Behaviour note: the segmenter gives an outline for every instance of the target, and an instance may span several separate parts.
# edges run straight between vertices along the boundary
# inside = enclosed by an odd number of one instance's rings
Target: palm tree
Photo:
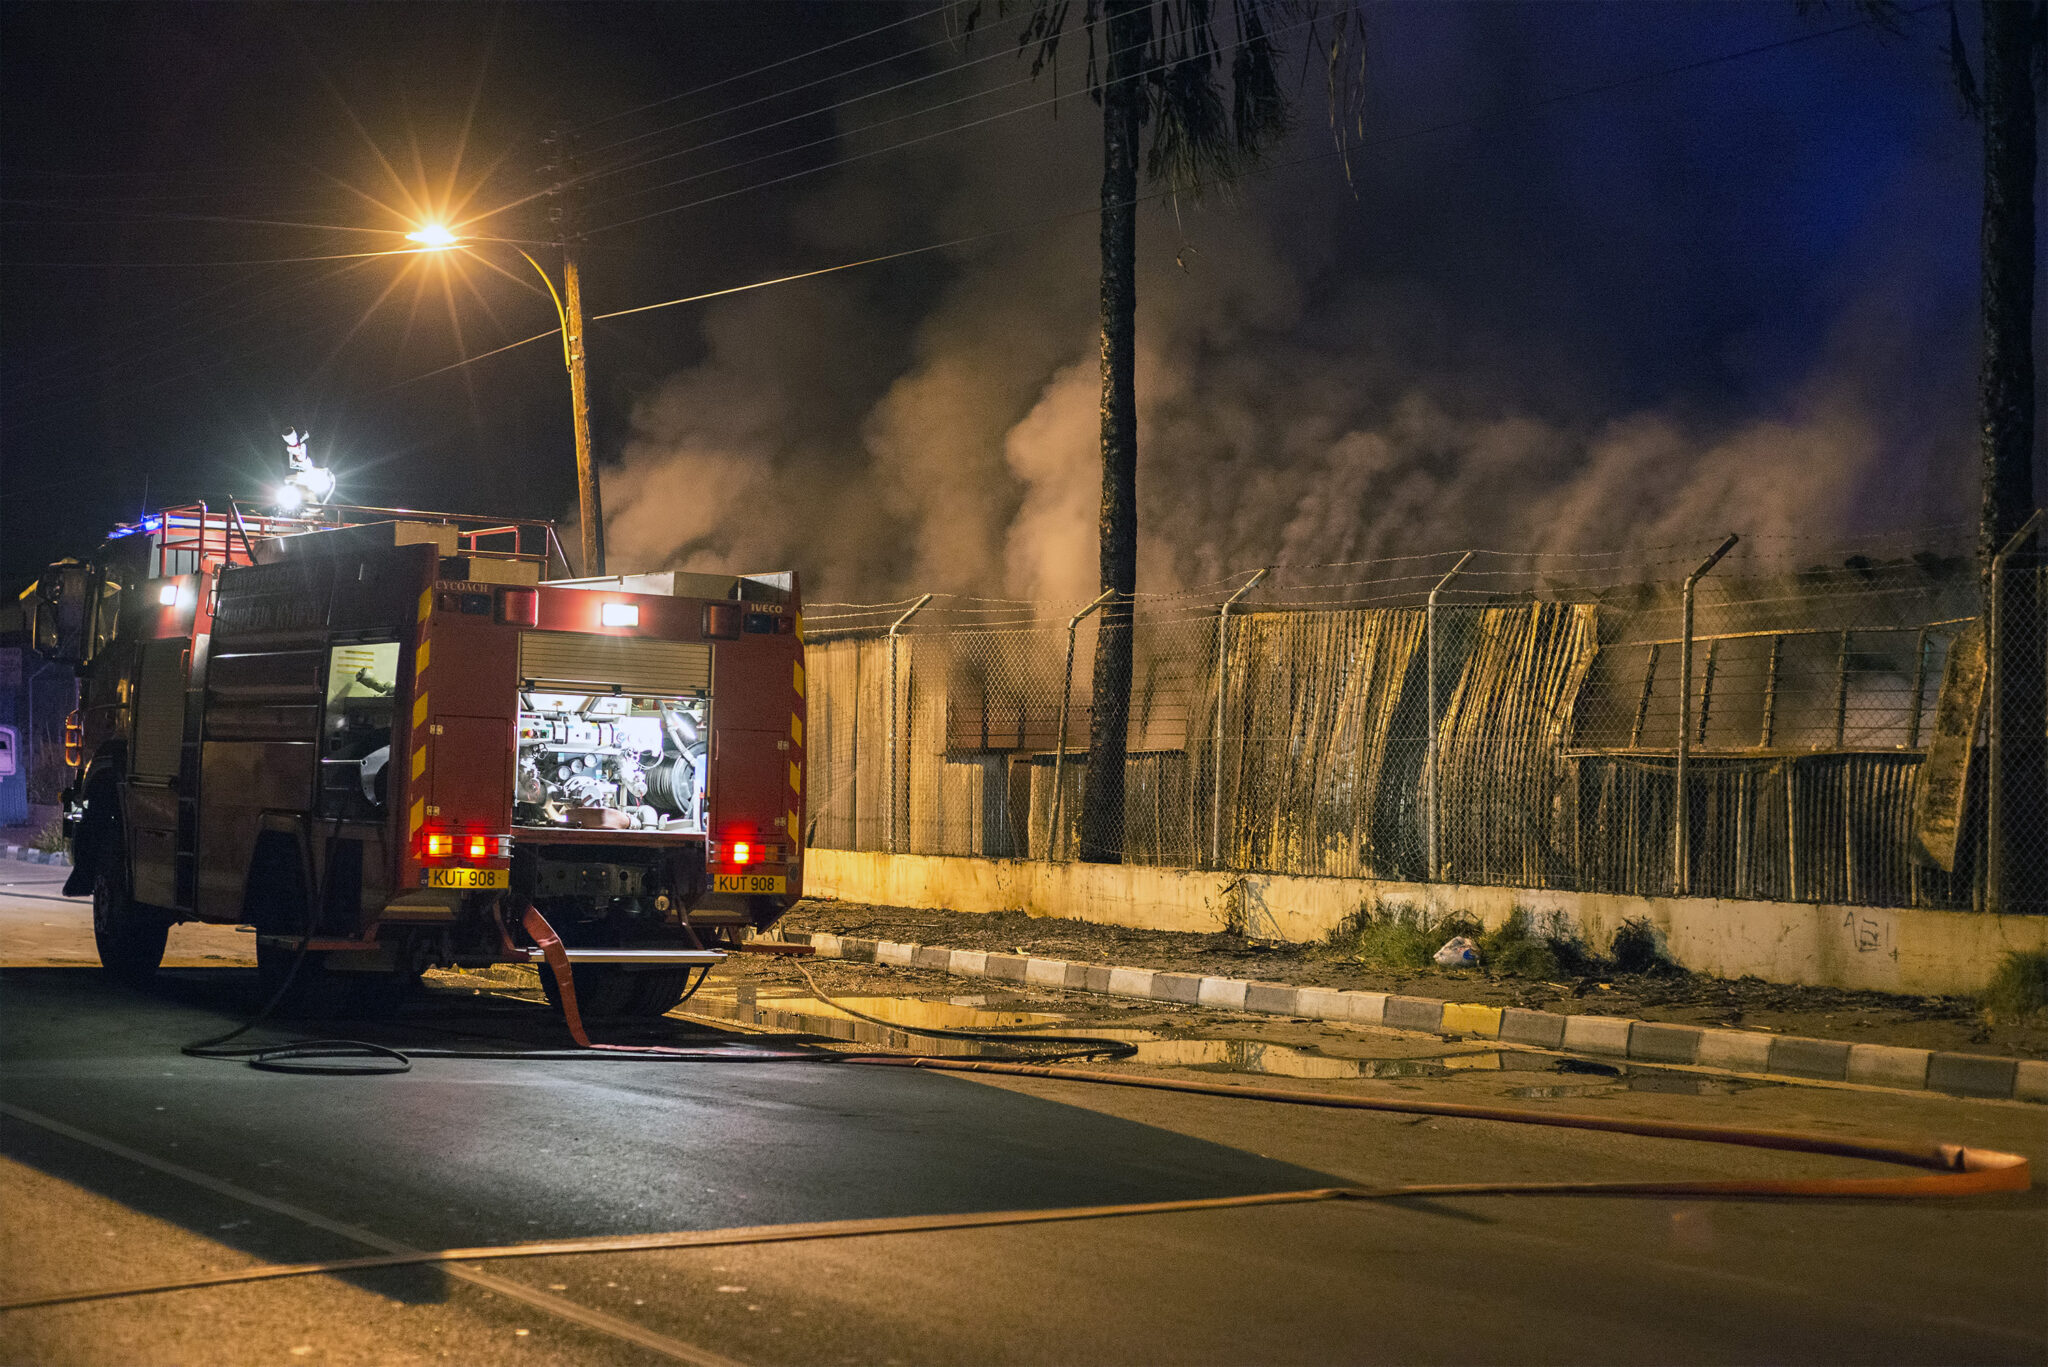
[[[1979,550],[1983,566],[2020,531],[2035,507],[2034,464],[2036,405],[2032,331],[2036,262],[2034,196],[2037,155],[2036,69],[2048,55],[2048,5],[2041,0],[1981,0],[1981,96],[1973,89],[1951,6],[1951,49],[1965,98],[1981,120],[1984,154],[1981,253],[1982,340],[1979,405],[1982,499]],[[2021,553],[2002,581],[1995,735],[2000,739],[1998,829],[1986,833],[2003,851],[2001,887],[1993,889],[2000,911],[2048,911],[2048,770],[2044,770],[2044,648],[2040,578],[2033,557]]]
[[[1276,18],[1301,32],[1306,47],[1323,53],[1329,81],[1332,123],[1342,147],[1346,131],[1356,123],[1357,58],[1363,51],[1359,13],[1347,2],[1322,10],[1295,0],[1230,0],[1226,18],[1212,0],[1085,0],[1078,22],[1087,39],[1091,98],[1101,108],[1103,139],[1100,239],[1102,493],[1099,530],[1101,588],[1114,594],[1102,611],[1093,670],[1091,730],[1081,820],[1080,858],[1096,862],[1120,862],[1123,855],[1124,796],[1137,560],[1136,244],[1139,162],[1143,154],[1147,179],[1190,197],[1249,168],[1289,126],[1289,101],[1277,71]],[[1018,0],[1029,8],[1017,42],[1033,59],[1033,75],[1054,64],[1070,19],[1071,0]],[[983,5],[962,6],[963,28],[971,34]]]
[[[1948,0],[1950,71],[1967,112],[1981,124],[1983,154],[1980,280],[1979,438],[1981,498],[1978,546],[1987,610],[1992,590],[1991,561],[2029,521],[2037,496],[2033,476],[2036,406],[2032,329],[2036,263],[2034,208],[2038,112],[2035,77],[2048,57],[2048,0],[1980,0],[1980,82],[1965,45],[1957,0]],[[1985,837],[2002,851],[2001,885],[1990,889],[2000,911],[2048,911],[2048,659],[2044,659],[2042,586],[2034,557],[2017,553],[2002,579],[1992,729],[1999,742],[1997,825]],[[1880,30],[1896,34],[1907,12],[1899,0],[1856,0],[1856,8]],[[1805,10],[1821,8],[1820,0],[1800,0]]]

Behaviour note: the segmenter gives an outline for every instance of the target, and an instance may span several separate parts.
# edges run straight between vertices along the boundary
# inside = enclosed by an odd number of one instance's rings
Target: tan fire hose
[[[894,1055],[830,1055],[843,1064],[1025,1077],[1265,1102],[1553,1127],[1853,1158],[1922,1170],[1915,1176],[1626,1181],[1483,1182],[1331,1187],[1163,1202],[928,1215],[618,1236],[453,1249],[261,1267],[192,1278],[51,1294],[0,1302],[0,1312],[232,1284],[400,1266],[818,1240],[1289,1204],[1486,1195],[1573,1195],[1704,1198],[1952,1198],[2031,1189],[2030,1165],[2024,1155],[1943,1142],[1908,1143],[1770,1130],[1220,1084],[1051,1065]],[[575,1005],[572,974],[559,937],[531,906],[524,922],[556,977],[568,1027],[578,1046],[611,1054],[636,1053],[661,1058],[693,1051],[591,1044]]]

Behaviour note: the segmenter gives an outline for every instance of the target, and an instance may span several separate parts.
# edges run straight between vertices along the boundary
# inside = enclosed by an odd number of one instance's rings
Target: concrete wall
[[[1012,911],[1148,929],[1200,932],[1237,928],[1253,936],[1297,942],[1319,939],[1364,905],[1470,915],[1493,927],[1520,906],[1537,918],[1559,913],[1590,944],[1603,950],[1626,919],[1645,918],[1662,934],[1668,955],[1688,969],[1729,978],[1751,975],[1774,982],[1921,994],[1974,993],[1984,985],[2006,949],[2048,949],[2048,917],[2004,917],[1973,913],[1697,898],[1656,898],[1534,889],[1215,872],[1157,867],[1040,862],[814,849],[806,852],[805,887],[810,896],[878,904],[980,912]]]

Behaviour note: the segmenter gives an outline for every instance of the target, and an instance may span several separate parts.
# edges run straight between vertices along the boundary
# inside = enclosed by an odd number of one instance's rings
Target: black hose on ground
[[[801,962],[791,959],[791,964],[803,977],[818,1000],[853,1018],[911,1035],[1009,1045],[1050,1043],[1076,1045],[1073,1049],[1058,1051],[1024,1051],[1008,1057],[1005,1062],[1046,1063],[1079,1058],[1102,1058],[1112,1060],[1131,1057],[1137,1052],[1137,1044],[1094,1036],[988,1031],[913,1026],[887,1020],[858,1010],[826,994]]]
[[[391,1075],[410,1071],[411,1061],[406,1053],[372,1042],[341,1039],[306,1039],[271,1045],[250,1045],[220,1048],[264,1022],[286,998],[307,961],[315,929],[316,884],[309,841],[300,840],[304,884],[302,933],[297,953],[278,988],[255,1015],[229,1032],[182,1046],[180,1053],[195,1058],[245,1061],[250,1067],[265,1071],[326,1076]],[[368,1066],[322,1066],[316,1061],[347,1059],[369,1060]]]

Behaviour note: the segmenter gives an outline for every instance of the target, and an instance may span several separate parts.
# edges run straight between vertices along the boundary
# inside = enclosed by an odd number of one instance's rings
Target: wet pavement
[[[1746,1085],[1700,1070],[1640,1068],[1451,1038],[1044,992],[963,994],[950,977],[811,962],[815,989],[788,963],[737,958],[669,1020],[593,1023],[599,1040],[694,1049],[709,1062],[562,1057],[565,1033],[526,971],[435,975],[392,1022],[263,1027],[262,1038],[334,1032],[411,1049],[501,1051],[494,1059],[423,1057],[402,1077],[286,1077],[180,1055],[180,1044],[227,1028],[259,1005],[254,972],[238,967],[174,969],[148,994],[112,988],[89,965],[89,922],[43,956],[72,966],[0,969],[0,1297],[365,1252],[365,1238],[423,1247],[895,1215],[946,1214],[1271,1191],[1332,1184],[1870,1174],[1845,1160],[1421,1116],[1342,1112],[1039,1080],[766,1060],[890,1050],[1009,1056],[1066,1033],[1112,1039],[1137,1051],[1103,1071],[1724,1124],[1951,1140],[2048,1156],[2038,1108],[1839,1088]],[[716,1249],[646,1251],[491,1264],[493,1283],[425,1269],[371,1271],[0,1314],[0,1361],[38,1363],[1206,1362],[1371,1360],[1480,1362],[2043,1361],[2048,1345],[2048,1199],[2041,1190],[1948,1203],[1476,1197],[1333,1207],[1277,1207]],[[905,1027],[1003,1033],[1003,1041],[922,1038]]]
[[[676,1015],[889,1049],[948,1057],[1011,1058],[1050,1046],[1035,1037],[1054,1032],[1132,1046],[1132,1053],[1102,1062],[1105,1067],[1120,1065],[1295,1079],[1334,1080],[1489,1078],[1508,1096],[1526,1099],[1592,1098],[1626,1090],[1712,1097],[1781,1084],[1701,1070],[1603,1062],[1550,1051],[1462,1042],[1370,1027],[1349,1028],[1336,1039],[1315,1045],[1284,1044],[1252,1033],[1272,1029],[1267,1018],[1243,1014],[1231,1025],[1216,1024],[1222,1012],[1186,1012],[1198,1025],[1169,1016],[1155,1029],[1103,1023],[1104,1003],[1082,1001],[1065,1010],[1046,1010],[1046,1000],[1023,995],[832,995],[829,1001],[793,987],[713,983],[698,992]],[[920,1035],[919,1030],[990,1033],[1008,1038],[976,1040]]]

